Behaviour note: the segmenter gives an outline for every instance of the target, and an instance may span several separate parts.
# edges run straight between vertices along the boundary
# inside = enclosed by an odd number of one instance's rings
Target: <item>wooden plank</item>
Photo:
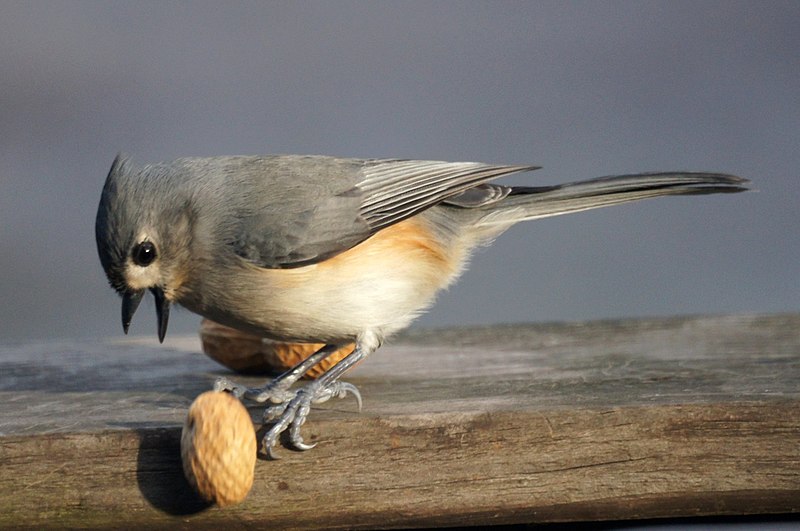
[[[280,448],[281,461],[258,461],[254,488],[244,504],[220,510],[195,498],[182,476],[178,447],[180,427],[190,401],[227,371],[200,354],[198,338],[169,338],[165,346],[142,340],[0,346],[0,525],[105,527],[122,525],[212,527],[221,524],[245,527],[258,523],[281,528],[361,528],[648,518],[656,517],[800,512],[800,314],[635,320],[586,323],[501,326],[414,332],[385,347],[347,378],[360,387],[366,403],[360,415],[350,399],[316,407],[304,429],[305,440],[320,443],[313,451],[302,453]],[[250,377],[237,379],[254,385],[261,380]]]

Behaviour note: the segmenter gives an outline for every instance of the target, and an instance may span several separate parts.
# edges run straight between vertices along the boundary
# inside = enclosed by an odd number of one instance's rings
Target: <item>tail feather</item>
[[[620,204],[638,200],[670,195],[695,195],[721,193],[733,193],[745,191],[748,180],[730,175],[714,173],[685,172],[681,173],[652,173],[612,176],[555,186],[535,187],[513,187],[506,198],[486,209],[486,215],[481,218],[479,225],[504,225]]]

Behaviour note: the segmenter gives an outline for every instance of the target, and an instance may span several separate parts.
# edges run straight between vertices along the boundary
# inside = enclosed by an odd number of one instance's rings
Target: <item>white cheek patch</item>
[[[138,290],[150,288],[159,284],[159,269],[157,264],[153,264],[147,267],[142,267],[130,262],[126,264],[125,278],[126,276],[126,283],[131,289]]]

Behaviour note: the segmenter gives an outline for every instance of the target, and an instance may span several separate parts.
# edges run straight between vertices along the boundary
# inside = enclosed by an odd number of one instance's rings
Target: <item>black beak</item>
[[[158,324],[158,335],[159,341],[163,343],[166,333],[168,324],[170,303],[166,298],[162,289],[157,287],[149,289],[153,294],[155,299]],[[132,319],[141,301],[144,294],[144,290],[137,290],[123,292],[122,311],[122,324],[124,332],[127,334]]]
[[[142,299],[144,292],[143,290],[137,290],[135,291],[125,291],[123,295],[122,308],[122,324],[125,335],[128,333],[129,327],[133,317]]]
[[[158,334],[159,342],[163,343],[167,330],[169,317],[170,302],[166,298],[162,289],[157,287],[149,289],[153,295],[155,299],[158,324]]]

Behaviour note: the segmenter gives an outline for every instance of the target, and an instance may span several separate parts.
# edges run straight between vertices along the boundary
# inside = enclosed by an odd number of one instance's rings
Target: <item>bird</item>
[[[166,336],[170,308],[174,303],[215,322],[278,341],[325,345],[295,367],[258,388],[247,388],[223,377],[214,382],[214,388],[257,403],[268,403],[262,416],[268,428],[262,440],[262,451],[272,459],[281,433],[288,431],[288,446],[300,450],[311,449],[300,433],[312,404],[353,394],[361,407],[361,396],[356,386],[341,380],[341,376],[432,305],[437,294],[457,280],[477,248],[487,245],[516,223],[658,197],[742,192],[749,181],[733,175],[705,172],[659,172],[609,176],[557,185],[535,186],[508,186],[491,182],[503,176],[536,170],[538,166],[394,159],[361,159],[314,155],[277,155],[196,157],[143,165],[120,153],[114,160],[104,184],[96,216],[95,231],[98,254],[110,286],[122,296],[121,317],[125,333],[146,290],[154,295],[159,342]],[[312,382],[293,386],[309,369],[345,345],[355,343],[355,350]]]

